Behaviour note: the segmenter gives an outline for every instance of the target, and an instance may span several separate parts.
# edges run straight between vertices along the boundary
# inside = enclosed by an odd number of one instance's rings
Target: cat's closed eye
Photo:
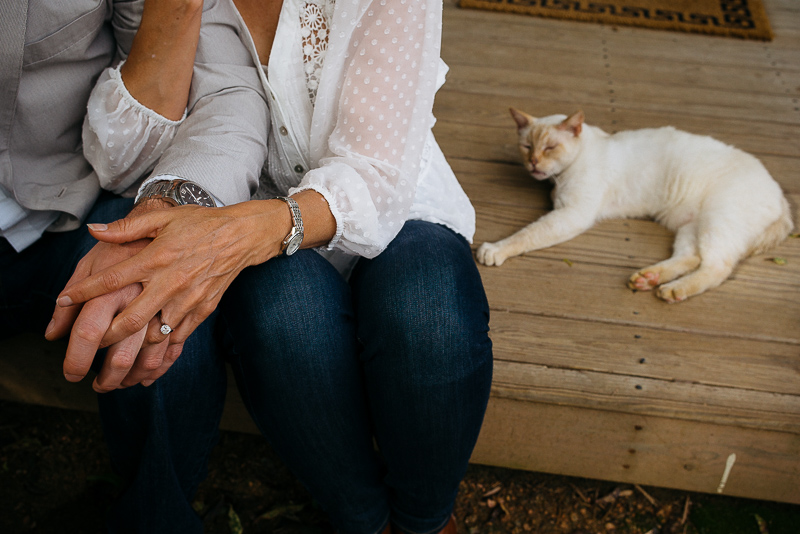
[[[551,146],[547,146],[544,150],[544,152],[546,152],[554,150],[556,147],[557,149],[557,145],[553,145]]]

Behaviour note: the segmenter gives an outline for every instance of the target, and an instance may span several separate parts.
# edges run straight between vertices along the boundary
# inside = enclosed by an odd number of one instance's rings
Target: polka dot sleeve
[[[90,97],[82,132],[85,157],[97,172],[101,187],[115,193],[122,194],[128,189],[143,175],[150,170],[169,145],[182,121],[172,121],[139,103],[127,90],[120,74],[120,65],[103,72]]]
[[[337,220],[337,235],[329,246],[360,256],[373,257],[380,253],[397,234],[407,218],[416,192],[423,150],[433,120],[432,109],[438,72],[441,34],[441,1],[415,0],[337,0],[328,52],[321,79],[321,85],[328,79],[341,80],[336,92],[318,94],[311,128],[312,156],[319,161],[319,166],[306,174],[297,190],[316,189],[327,199]],[[326,138],[314,139],[319,132],[332,132]],[[344,34],[350,37],[343,42],[337,42]]]

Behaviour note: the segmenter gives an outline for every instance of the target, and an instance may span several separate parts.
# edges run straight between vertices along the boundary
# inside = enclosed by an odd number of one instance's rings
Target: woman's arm
[[[141,24],[134,40],[128,57],[121,69],[122,80],[132,96],[144,106],[171,120],[180,120],[183,116],[188,101],[194,60],[198,42],[203,4],[203,0],[146,0],[144,7]]]
[[[194,60],[197,48],[203,4],[201,0],[147,0],[144,4],[141,21],[131,43],[126,37],[134,23],[129,13],[120,8],[119,12],[115,11],[115,26],[121,35],[120,56],[128,59],[119,67],[105,69],[91,94],[83,127],[84,154],[96,171],[102,188],[122,195],[138,178],[150,170],[172,140],[184,116],[191,86]]]

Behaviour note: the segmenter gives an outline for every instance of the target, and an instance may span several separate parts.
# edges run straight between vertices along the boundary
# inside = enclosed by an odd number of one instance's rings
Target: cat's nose
[[[533,155],[530,159],[531,163],[534,167],[538,164],[539,160],[534,156]]]

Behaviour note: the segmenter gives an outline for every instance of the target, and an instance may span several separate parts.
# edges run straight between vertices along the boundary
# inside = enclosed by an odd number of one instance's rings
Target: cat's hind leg
[[[760,230],[759,224],[754,228],[748,226],[751,222],[737,218],[731,212],[707,210],[711,212],[700,219],[697,225],[697,248],[700,258],[700,265],[692,272],[682,277],[659,286],[656,293],[658,297],[670,303],[680,302],[719,285],[729,277],[737,263],[745,254],[748,249],[748,244]]]
[[[697,251],[697,240],[696,236],[697,226],[694,222],[689,222],[677,229],[673,249],[673,255],[668,259],[640,270],[633,274],[628,281],[628,286],[632,289],[644,291],[650,290],[659,285],[672,281],[697,268],[701,261]]]
[[[656,293],[658,297],[669,303],[681,302],[692,296],[702,293],[721,284],[730,276],[737,261],[716,260],[710,261],[704,258],[699,268],[690,274],[671,282],[659,286]]]

